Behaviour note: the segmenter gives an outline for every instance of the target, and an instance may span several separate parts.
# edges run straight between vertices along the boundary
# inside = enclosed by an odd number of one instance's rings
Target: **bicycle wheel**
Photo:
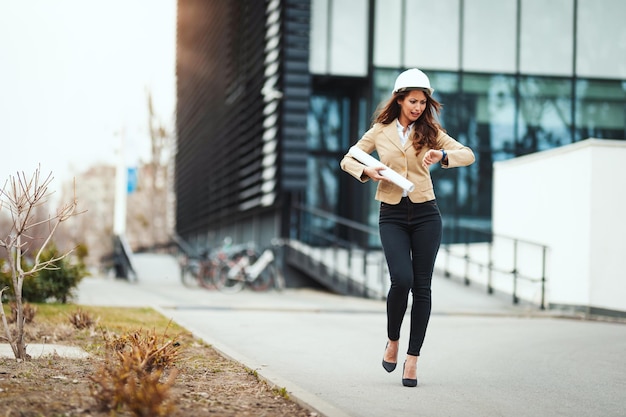
[[[197,285],[197,281],[198,267],[193,263],[188,263],[188,264],[180,266],[180,275],[181,281],[184,286],[191,287]]]
[[[233,293],[241,291],[245,283],[245,277],[242,272],[237,273],[234,277],[229,277],[230,268],[226,265],[218,266],[217,273],[215,276],[215,283],[218,289],[223,292],[228,293]]]
[[[256,279],[249,283],[251,289],[255,291],[265,291],[269,289],[272,285],[275,279],[275,272],[273,268],[273,264],[270,263],[263,269]]]
[[[210,289],[216,289],[215,278],[215,272],[216,266],[214,262],[209,260],[202,263],[198,276],[198,282],[203,288]]]

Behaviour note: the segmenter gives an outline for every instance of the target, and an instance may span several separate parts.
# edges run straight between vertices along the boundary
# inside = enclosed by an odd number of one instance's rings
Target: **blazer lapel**
[[[401,144],[400,137],[399,137],[397,128],[396,121],[390,123],[383,128],[383,132],[391,144],[403,152],[405,152]],[[409,142],[407,140],[407,145]]]
[[[403,146],[398,133],[396,121],[393,122],[384,127],[383,131],[388,139],[394,146],[400,150],[405,153],[412,148],[412,142],[410,137]]]
[[[406,142],[404,146],[404,151],[407,152],[412,146],[412,141],[410,137],[409,138]]]

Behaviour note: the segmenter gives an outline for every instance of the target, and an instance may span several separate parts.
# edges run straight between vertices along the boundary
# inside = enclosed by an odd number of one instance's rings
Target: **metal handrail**
[[[358,222],[338,216],[332,213],[322,210],[302,205],[294,205],[293,208],[300,211],[304,211],[315,215],[324,219],[333,221],[338,224],[348,227],[352,229],[378,236],[378,230],[375,228]]]
[[[463,278],[465,285],[470,285],[469,272],[469,266],[474,265],[487,268],[488,273],[487,280],[487,290],[490,295],[494,293],[492,277],[492,272],[498,272],[511,275],[513,279],[512,300],[514,304],[518,304],[520,300],[518,293],[518,281],[523,280],[536,283],[541,283],[541,292],[540,309],[545,310],[546,281],[547,283],[546,268],[548,246],[544,244],[524,239],[517,238],[506,235],[496,234],[487,230],[465,226],[459,226],[460,229],[467,231],[465,240],[459,243],[464,245],[465,250],[463,254],[456,254],[451,251],[450,244],[442,244],[443,248],[447,255],[465,260],[465,270]],[[521,273],[518,266],[519,250],[520,244],[535,247],[541,251],[541,276],[538,277],[526,275]],[[509,240],[513,245],[513,266],[509,269],[494,266],[493,252],[494,242],[494,238]],[[470,249],[473,242],[469,238],[470,233],[486,235],[488,237],[480,243],[488,243],[488,261],[484,262],[472,257]],[[449,277],[450,275],[449,266],[447,262],[444,267],[444,276]]]
[[[331,256],[334,264],[336,266],[340,249],[347,251],[349,269],[352,271],[357,252],[363,260],[363,266],[362,277],[366,276],[368,266],[376,265],[380,288],[384,288],[386,281],[386,264],[383,256],[373,258],[381,260],[373,264],[370,252],[382,252],[380,247],[373,249],[366,245],[360,245],[355,241],[342,238],[336,226],[343,226],[351,230],[378,237],[378,232],[376,228],[353,221],[322,210],[302,205],[294,205],[291,212],[298,215],[306,213],[330,222],[334,225],[333,230],[325,232],[314,230],[307,231],[308,235],[322,240],[333,252]],[[367,298],[374,298],[378,296],[384,298],[385,294],[376,291],[365,283],[359,282],[352,277],[340,273],[336,267],[330,268],[326,266],[315,270],[317,278],[321,280],[325,280],[325,284],[342,293],[363,296]],[[305,231],[300,217],[292,229],[296,234],[296,238],[304,243],[308,243],[301,239]],[[329,277],[324,277],[320,275],[323,271]]]
[[[465,271],[463,279],[466,285],[470,285],[469,272],[470,265],[475,265],[487,268],[488,273],[487,284],[487,290],[489,294],[494,294],[494,289],[492,279],[492,273],[497,272],[511,275],[513,279],[512,295],[514,304],[518,304],[520,300],[518,294],[518,280],[541,283],[541,295],[540,308],[545,311],[546,277],[546,266],[548,246],[540,243],[505,235],[497,234],[487,230],[465,226],[457,226],[458,229],[465,231],[465,239],[459,242],[465,246],[465,251],[461,256],[452,252],[449,244],[442,244],[443,249],[448,255],[446,262],[451,257],[457,257],[465,260]],[[336,225],[340,225],[369,235],[378,236],[378,229],[373,227],[344,218],[323,210],[295,204],[292,209],[297,212],[304,212],[332,222]],[[521,273],[518,266],[519,243],[539,248],[541,252],[541,277],[533,277]],[[493,252],[494,238],[507,240],[513,243],[513,265],[511,269],[500,268],[494,265]],[[359,245],[352,241],[348,242],[342,240],[335,229],[334,233],[319,233],[312,231],[314,235],[327,241],[331,247],[358,248],[366,253],[372,250],[370,246]],[[478,243],[470,240],[470,233],[486,236],[479,242],[489,244],[489,253],[487,262],[482,262],[471,255],[470,247],[472,243]],[[385,265],[379,265],[381,280],[385,279],[384,275]],[[444,265],[444,274],[446,278],[450,276],[449,265]],[[297,233],[301,232],[302,225],[298,222],[295,226]],[[367,293],[366,287],[363,292]]]

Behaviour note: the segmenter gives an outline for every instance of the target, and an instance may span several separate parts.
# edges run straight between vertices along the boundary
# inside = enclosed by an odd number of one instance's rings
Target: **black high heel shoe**
[[[408,387],[416,387],[418,383],[418,380],[416,379],[405,378],[403,377],[402,380],[402,382],[403,386]],[[404,376],[404,371],[406,363],[406,361],[403,365],[403,376]]]
[[[397,363],[388,362],[384,360],[384,356],[382,362],[382,364],[383,368],[389,373],[395,370]],[[385,352],[388,346],[388,341],[385,348]]]

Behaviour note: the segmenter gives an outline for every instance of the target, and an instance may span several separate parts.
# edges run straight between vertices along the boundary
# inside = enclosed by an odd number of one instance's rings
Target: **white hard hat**
[[[416,89],[420,88],[428,90],[431,96],[435,90],[430,86],[429,78],[420,70],[416,68],[412,68],[405,71],[400,74],[396,79],[394,86],[393,93],[395,93],[412,89]]]

